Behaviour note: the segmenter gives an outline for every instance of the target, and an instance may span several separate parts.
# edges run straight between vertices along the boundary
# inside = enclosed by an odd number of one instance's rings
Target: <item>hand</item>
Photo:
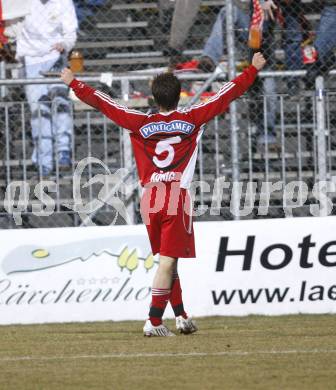
[[[252,59],[252,65],[259,71],[265,66],[266,62],[266,61],[263,55],[259,52],[255,53]]]
[[[67,85],[71,85],[70,84],[74,79],[74,75],[72,71],[70,69],[66,68],[62,70],[61,74],[61,78],[63,82]]]
[[[264,14],[265,21],[270,19],[273,21],[275,20],[273,10],[276,10],[277,8],[277,7],[272,0],[268,0],[263,3],[261,7],[262,7]]]
[[[61,43],[56,43],[56,44],[52,46],[52,50],[55,50],[61,53],[63,53],[65,49],[64,45]]]

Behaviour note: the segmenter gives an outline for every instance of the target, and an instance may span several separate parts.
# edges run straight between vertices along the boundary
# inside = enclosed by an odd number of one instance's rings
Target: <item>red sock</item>
[[[170,289],[163,289],[153,288],[152,291],[152,301],[149,313],[149,318],[152,324],[152,325],[157,326],[162,324],[162,318],[169,299],[171,291]]]
[[[182,291],[180,283],[179,276],[177,273],[174,273],[173,278],[172,291],[171,289],[170,302],[172,307],[176,318],[178,316],[183,316],[184,318],[188,318],[188,317],[184,309],[184,307],[182,297]]]

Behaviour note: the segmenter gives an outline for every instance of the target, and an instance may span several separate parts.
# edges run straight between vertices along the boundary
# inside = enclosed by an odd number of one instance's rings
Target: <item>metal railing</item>
[[[336,114],[333,109],[336,96],[333,90],[325,87],[323,78],[317,78],[314,91],[299,90],[294,96],[287,93],[287,88],[280,89],[285,80],[301,79],[306,74],[305,70],[272,70],[260,72],[260,77],[263,82],[263,91],[245,96],[230,106],[230,115],[217,117],[207,125],[199,147],[199,154],[195,177],[196,189],[196,205],[200,219],[278,217],[296,215],[324,215],[330,213],[335,202],[332,189],[334,172],[336,168],[334,147],[335,143]],[[0,227],[20,226],[17,221],[26,226],[50,226],[104,224],[115,222],[117,215],[111,199],[116,191],[121,190],[130,221],[136,223],[140,221],[138,206],[138,191],[129,135],[95,111],[73,105],[74,132],[72,142],[72,167],[64,172],[57,165],[54,174],[46,180],[55,184],[47,194],[53,200],[54,212],[48,216],[38,195],[40,187],[46,179],[41,177],[41,170],[33,166],[30,157],[32,150],[30,127],[30,112],[26,101],[0,102],[0,122],[3,130],[0,134]],[[184,74],[179,76],[185,84],[200,80],[205,80],[203,87],[186,104],[196,102],[204,91],[216,81],[234,77],[239,57],[235,33],[239,32],[234,25],[233,5],[232,0],[224,0],[217,5],[226,5],[226,40],[228,64],[227,73],[219,65],[212,74]],[[113,80],[112,86],[125,104],[132,104],[132,90],[148,90],[148,83],[157,72],[143,69],[137,72],[101,74],[81,78],[85,82],[96,83],[106,80]],[[62,82],[56,77],[34,79],[1,79],[0,86],[3,97],[6,88],[19,87],[29,84],[58,84]],[[74,203],[73,181],[77,165],[83,158],[86,162],[80,182],[80,192],[84,203],[81,212]],[[132,190],[127,192],[115,181],[115,171],[129,184]],[[106,16],[102,7],[97,10],[97,18]],[[330,197],[320,196],[318,190],[331,193]],[[317,203],[321,205],[317,212],[311,206]],[[211,26],[210,19],[204,27],[208,31]],[[330,183],[330,188],[322,188],[324,182]],[[22,218],[12,219],[16,211]],[[106,176],[112,178],[106,187]],[[104,186],[109,189],[99,196]],[[273,133],[269,134],[270,120]],[[280,88],[271,88],[275,82]],[[203,213],[209,205],[212,210]],[[148,11],[149,20],[154,16]],[[304,3],[313,5],[313,0]],[[88,156],[97,160],[86,160]],[[197,43],[197,36],[191,32]],[[335,69],[329,75],[336,75]],[[197,185],[199,180],[205,185]],[[121,217],[117,222],[124,223]],[[94,58],[92,65],[97,65]],[[280,39],[274,39],[274,44]]]
[[[276,130],[276,144],[260,143],[247,109],[252,100],[247,96],[237,100],[234,115],[217,117],[207,125],[200,148],[195,180],[206,181],[211,191],[196,191],[196,207],[205,207],[220,203],[213,215],[209,212],[199,218],[248,218],[289,215],[294,201],[288,202],[284,192],[287,185],[295,181],[300,186],[308,189],[308,197],[299,192],[302,201],[295,203],[299,215],[309,215],[310,201],[315,182],[331,180],[335,168],[333,146],[333,102],[336,95],[332,92],[325,92],[322,78],[317,78],[316,91],[295,97],[284,94],[272,96],[259,96],[260,104],[263,108],[263,116],[267,118],[268,99],[275,99],[277,108]],[[129,172],[125,180],[136,180],[132,158],[129,136],[99,113],[91,110],[72,108],[75,129],[72,144],[72,167],[67,172],[57,168],[51,178],[42,178],[30,159],[32,149],[30,131],[30,112],[26,102],[0,103],[0,119],[3,123],[1,167],[2,175],[0,204],[2,227],[8,225],[11,218],[7,213],[16,210],[22,214],[22,224],[28,226],[50,226],[100,224],[108,224],[116,218],[115,211],[109,200],[110,194],[115,192],[117,188],[110,186],[111,191],[100,198],[101,204],[96,208],[89,206],[96,200],[104,183],[97,175],[106,175],[105,167],[113,173],[123,167]],[[89,156],[96,158],[85,166],[81,184],[92,183],[86,188],[82,187],[82,200],[88,207],[85,214],[79,214],[73,204],[73,177],[77,164]],[[35,196],[40,180],[54,181],[55,187],[48,194],[54,201],[54,214],[41,218],[36,211],[41,209],[41,200]],[[135,223],[140,221],[138,209],[138,187],[134,186],[133,191],[124,196],[131,221]],[[128,78],[114,75],[114,83],[120,82],[123,100],[131,104]],[[225,176],[228,187],[216,198],[218,180]],[[3,80],[0,85],[27,84],[32,80]],[[132,75],[132,81],[148,80],[153,76],[148,75]],[[58,79],[38,79],[33,83],[59,83]],[[183,75],[184,80],[209,77],[205,75]],[[8,201],[10,192],[18,190],[11,206]],[[232,125],[237,138],[236,142],[237,148],[232,147]],[[101,77],[89,77],[84,81],[97,82]],[[248,214],[243,206],[247,203],[253,206]],[[248,190],[254,186],[257,188],[255,194]],[[283,76],[281,71],[271,76]],[[266,72],[260,76],[269,77]],[[325,203],[323,210],[328,210]]]

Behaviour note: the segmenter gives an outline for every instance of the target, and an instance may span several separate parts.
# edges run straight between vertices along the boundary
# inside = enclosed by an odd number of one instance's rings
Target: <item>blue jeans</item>
[[[31,115],[31,124],[34,147],[32,158],[34,164],[43,166],[49,169],[53,169],[53,144],[57,153],[64,151],[71,151],[71,140],[73,132],[73,123],[70,103],[68,97],[68,87],[61,85],[40,84],[38,85],[26,85],[25,90],[26,96],[30,107]],[[55,64],[56,60],[49,60],[44,62],[40,62],[36,64],[26,65],[25,72],[27,78],[41,78],[40,72],[46,72],[51,70]]]
[[[224,51],[224,37],[226,33],[226,7],[222,7],[212,28],[212,30],[203,50],[202,56],[208,56],[217,64],[222,56]],[[245,13],[240,9],[236,6],[233,6],[234,16],[234,24],[237,31],[238,39],[245,43],[248,41],[250,19],[249,15]]]
[[[315,41],[315,46],[318,52],[319,61],[323,64],[327,61],[330,53],[336,46],[336,6],[328,6],[324,8],[321,17]]]
[[[74,3],[78,20],[79,24],[88,17],[93,15],[95,10],[95,7],[98,7],[104,5],[105,1],[106,0],[87,0],[85,1],[81,0],[74,0]]]
[[[289,70],[297,70],[302,68],[302,62],[301,43],[303,38],[302,35],[300,22],[298,18],[292,15],[285,15],[285,38],[286,68]],[[202,56],[208,56],[217,64],[222,56],[224,51],[225,36],[226,30],[226,7],[222,7],[212,28],[212,30],[203,50]],[[236,6],[233,6],[234,14],[234,22],[237,35],[239,40],[245,44],[247,43],[249,32],[250,20],[250,16]],[[267,41],[267,38],[269,26],[266,21],[264,24],[264,33]],[[334,13],[333,20],[334,24],[336,21],[336,7],[325,7],[328,8],[332,8]],[[324,33],[331,30],[329,24],[328,27],[324,29]],[[333,37],[335,44],[336,40],[336,33]],[[320,41],[326,41],[325,37]],[[328,22],[331,23],[331,22],[328,18]]]
[[[285,29],[284,33],[285,43],[285,64],[287,70],[297,70],[302,69],[303,65],[302,58],[301,44],[303,40],[303,36],[300,22],[299,18],[292,15],[285,15]],[[298,87],[298,79],[294,77],[289,77],[287,80],[288,88],[295,91]]]
[[[266,78],[256,83],[254,88],[250,92],[251,106],[251,120],[256,124],[258,133],[263,134],[264,124],[263,104],[259,102],[255,108],[254,105],[258,95],[263,93],[266,97],[267,115],[267,126],[268,132],[272,132],[275,126],[277,107],[276,91],[274,78]],[[214,24],[210,35],[203,50],[202,56],[208,56],[217,64],[222,56],[224,51],[224,46],[226,31],[226,7],[223,7],[220,11]],[[248,40],[250,20],[250,16],[236,6],[233,6],[234,18],[234,23],[238,39],[246,45]],[[267,36],[271,35],[268,32],[269,24],[265,22],[264,26]]]
[[[290,15],[286,15],[285,20],[285,62],[287,70],[297,70],[302,69],[303,64],[302,59],[301,45],[303,38],[300,21],[297,17]]]
[[[316,37],[314,44],[317,50],[318,54],[318,59],[315,63],[310,65],[307,69],[307,74],[305,78],[306,88],[310,89],[314,89],[314,83],[317,76],[326,72],[335,64],[335,57],[333,51],[336,45],[336,6],[328,6],[323,9]]]

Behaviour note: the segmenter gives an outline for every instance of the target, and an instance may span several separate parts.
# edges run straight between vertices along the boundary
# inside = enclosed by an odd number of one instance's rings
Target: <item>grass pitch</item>
[[[143,322],[66,324],[23,326],[0,326],[0,390],[19,389],[82,389],[161,389],[203,389],[336,389],[336,316],[320,315],[302,315],[277,317],[219,317],[198,319],[199,332],[193,335],[170,338],[144,338],[141,333]],[[168,320],[168,324],[173,329],[173,322]]]

